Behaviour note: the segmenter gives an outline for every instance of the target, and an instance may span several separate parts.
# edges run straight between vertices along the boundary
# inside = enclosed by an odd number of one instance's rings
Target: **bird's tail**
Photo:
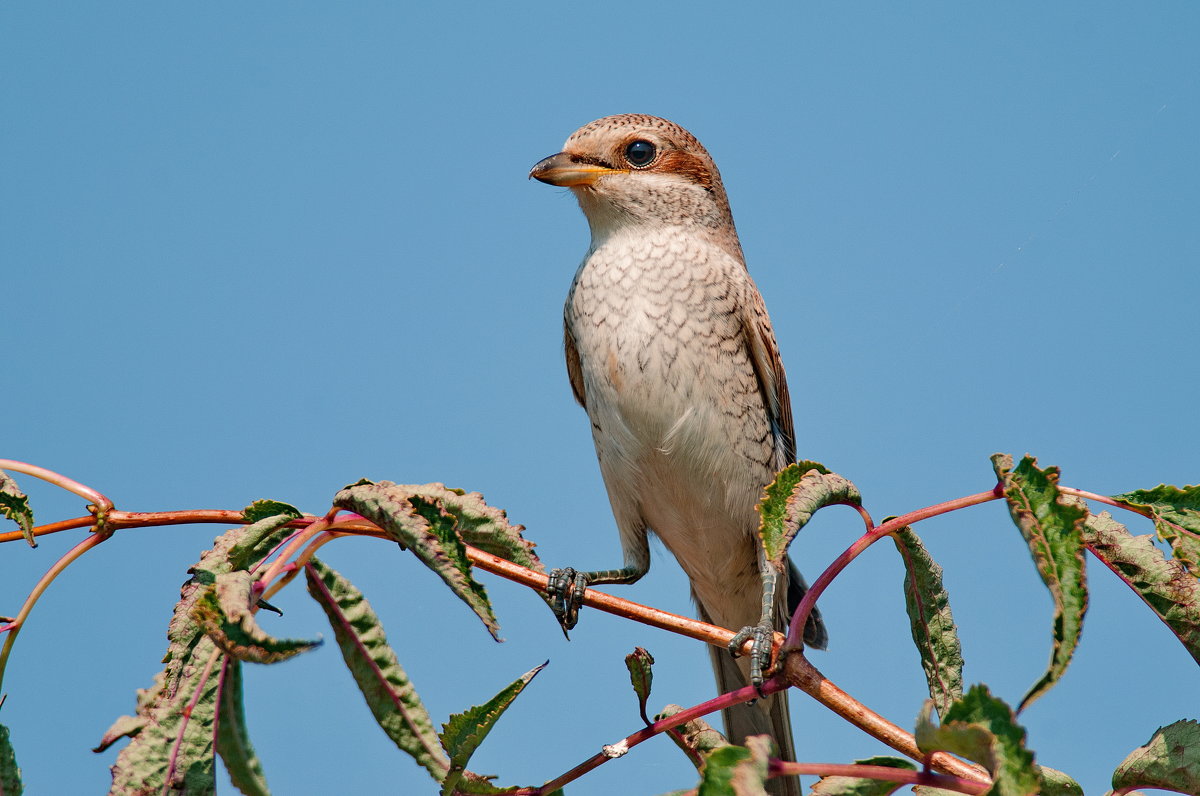
[[[743,703],[723,711],[723,718],[728,739],[735,744],[742,744],[747,736],[769,734],[779,748],[779,758],[791,761],[796,759],[790,720],[787,691],[782,691],[752,703]],[[719,692],[724,693],[743,687],[747,684],[741,668],[736,660],[725,650],[710,645],[709,650]],[[799,796],[802,792],[798,776],[770,778],[767,783],[767,792],[775,796]]]

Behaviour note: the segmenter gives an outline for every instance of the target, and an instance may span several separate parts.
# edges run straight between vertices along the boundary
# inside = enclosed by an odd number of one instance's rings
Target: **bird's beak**
[[[572,156],[564,151],[539,161],[531,170],[529,177],[555,186],[568,187],[592,186],[599,177],[620,171],[603,166],[593,164],[576,162]]]

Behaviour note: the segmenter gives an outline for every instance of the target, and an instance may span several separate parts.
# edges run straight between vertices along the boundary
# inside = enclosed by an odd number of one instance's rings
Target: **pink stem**
[[[0,627],[0,632],[8,631],[8,635],[0,652],[0,683],[2,683],[4,671],[12,647],[19,632],[39,598],[62,571],[89,550],[107,540],[109,536],[102,534],[90,534],[72,548],[57,561],[50,568],[35,585],[25,601],[16,617],[10,622]]]
[[[793,615],[783,649],[793,649],[799,646],[798,640],[802,638],[806,621],[816,601],[836,576],[859,555],[878,540],[906,526],[922,520],[1000,498],[1003,494],[998,486],[991,490],[938,504],[894,518],[867,532],[848,548],[813,582]]]
[[[106,496],[96,490],[49,469],[19,461],[4,459],[0,459],[0,470],[18,472],[35,477],[53,484],[84,498],[97,507],[97,515],[101,515],[114,507],[112,503]]]

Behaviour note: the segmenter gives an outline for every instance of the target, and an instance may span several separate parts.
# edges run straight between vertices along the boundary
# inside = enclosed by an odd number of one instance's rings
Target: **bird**
[[[714,160],[696,137],[671,120],[644,114],[619,114],[594,120],[569,135],[561,151],[536,163],[529,177],[572,191],[590,226],[591,243],[575,274],[564,306],[564,350],[571,390],[586,412],[624,555],[622,568],[593,572],[558,571],[551,579],[566,596],[564,627],[573,625],[583,585],[633,583],[650,569],[649,534],[655,534],[682,565],[702,621],[734,630],[758,626],[764,612],[761,545],[756,504],[776,473],[795,460],[793,415],[780,353],[763,298],[749,274],[722,180]],[[786,691],[725,711],[726,732],[735,743],[753,734],[770,733],[785,759],[795,759]],[[790,561],[768,610],[773,628],[782,630],[803,593],[804,582]],[[721,693],[750,684],[749,662],[710,645],[712,665]],[[804,633],[807,646],[825,648],[826,631],[815,611]],[[800,793],[795,777],[770,781],[777,793]]]

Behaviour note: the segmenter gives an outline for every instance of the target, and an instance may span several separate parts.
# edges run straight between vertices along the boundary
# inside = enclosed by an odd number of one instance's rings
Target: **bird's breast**
[[[714,245],[670,228],[636,235],[614,236],[594,247],[578,271],[566,306],[566,319],[580,357],[588,410],[601,459],[618,457],[643,470],[654,458],[670,457],[710,471],[749,434],[759,435],[768,424],[737,311],[748,281],[742,264]]]

